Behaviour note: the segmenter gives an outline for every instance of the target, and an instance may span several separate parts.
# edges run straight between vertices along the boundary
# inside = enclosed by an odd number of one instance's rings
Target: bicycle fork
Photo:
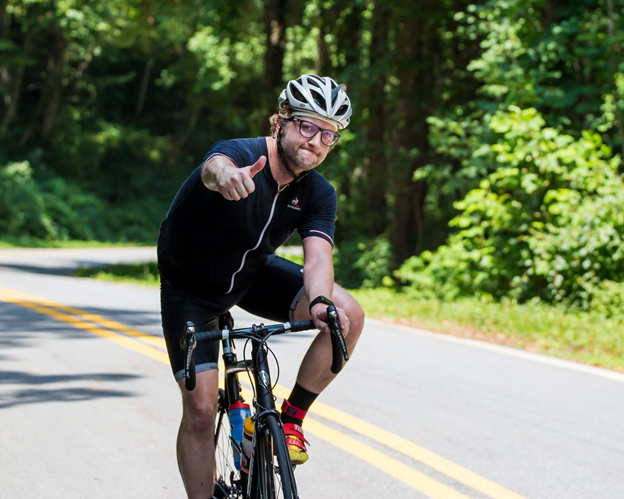
[[[255,426],[252,444],[253,451],[249,465],[250,477],[248,484],[248,497],[253,497],[253,490],[266,490],[271,489],[276,485],[272,483],[262,483],[267,480],[272,482],[272,476],[265,475],[262,470],[267,468],[267,463],[261,462],[263,458],[273,460],[274,451],[273,446],[283,446],[285,452],[288,452],[284,437],[279,441],[271,436],[268,426],[268,420],[272,418],[279,430],[279,434],[283,436],[283,430],[280,415],[275,406],[275,399],[273,393],[268,358],[268,349],[265,344],[254,342],[252,348],[252,357],[255,367],[253,373],[256,390],[255,397],[253,402],[255,410],[253,418]],[[286,470],[290,477],[293,497],[298,497],[294,479],[293,468]],[[261,451],[260,446],[267,446],[266,452]]]

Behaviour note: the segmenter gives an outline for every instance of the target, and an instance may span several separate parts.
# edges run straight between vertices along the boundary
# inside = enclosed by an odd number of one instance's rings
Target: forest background
[[[348,288],[385,288],[390,308],[396,307],[398,290],[424,312],[429,305],[468,303],[472,315],[497,315],[488,306],[499,303],[507,322],[519,305],[534,317],[536,308],[558,316],[545,338],[526,340],[543,344],[567,334],[574,338],[566,348],[591,357],[606,352],[620,360],[624,351],[624,185],[622,181],[624,145],[624,0],[495,0],[476,4],[461,0],[422,0],[415,2],[356,0],[205,0],[201,1],[117,0],[1,0],[0,5],[0,239],[12,244],[28,245],[85,240],[154,244],[160,223],[177,189],[216,140],[268,134],[268,118],[276,109],[276,98],[286,81],[306,72],[327,75],[346,85],[355,110],[351,124],[321,169],[339,194],[336,240],[336,280]],[[587,332],[599,315],[600,332]]]

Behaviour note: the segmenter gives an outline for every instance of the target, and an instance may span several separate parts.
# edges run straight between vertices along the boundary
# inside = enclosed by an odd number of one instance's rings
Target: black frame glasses
[[[330,147],[336,144],[339,140],[341,136],[336,131],[321,128],[315,124],[309,121],[296,118],[290,118],[290,121],[299,123],[299,134],[306,138],[313,138],[321,131],[321,142],[326,146]]]

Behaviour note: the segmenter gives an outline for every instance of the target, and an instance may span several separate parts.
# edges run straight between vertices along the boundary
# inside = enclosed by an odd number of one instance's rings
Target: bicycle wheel
[[[214,499],[247,499],[247,474],[236,469],[233,456],[234,454],[233,444],[230,435],[230,428],[228,416],[228,406],[225,393],[221,388],[219,392],[218,412],[215,424],[215,476]]]
[[[286,444],[283,428],[274,416],[269,415],[266,420],[264,426],[256,437],[254,469],[252,488],[252,499],[298,499],[298,495],[293,472]]]

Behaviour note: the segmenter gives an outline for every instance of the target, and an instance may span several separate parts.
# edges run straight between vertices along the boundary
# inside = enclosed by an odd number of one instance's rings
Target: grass
[[[543,304],[487,303],[471,297],[450,302],[417,299],[405,293],[386,288],[351,290],[369,317],[443,333],[501,344],[592,365],[624,372],[624,315],[610,318],[594,313],[570,313],[560,308]],[[154,286],[159,285],[156,263],[116,265],[98,269],[78,269],[77,275],[112,281],[117,281]]]
[[[123,264],[112,265],[100,268],[81,268],[76,270],[75,275],[82,277],[87,277],[101,280],[121,282],[153,286],[157,287],[160,284],[158,271],[156,262],[151,262],[147,263]]]
[[[406,294],[388,289],[365,289],[351,291],[361,304],[368,316],[462,337],[473,338],[501,344],[624,372],[624,315],[609,318],[597,313],[571,312],[542,303],[526,304],[485,302],[472,298],[465,298],[450,302],[415,299]]]
[[[0,249],[21,248],[81,248],[104,247],[115,247],[150,246],[155,244],[142,244],[134,242],[121,242],[99,241],[82,241],[76,240],[64,241],[40,239],[29,237],[9,237],[0,240]]]

